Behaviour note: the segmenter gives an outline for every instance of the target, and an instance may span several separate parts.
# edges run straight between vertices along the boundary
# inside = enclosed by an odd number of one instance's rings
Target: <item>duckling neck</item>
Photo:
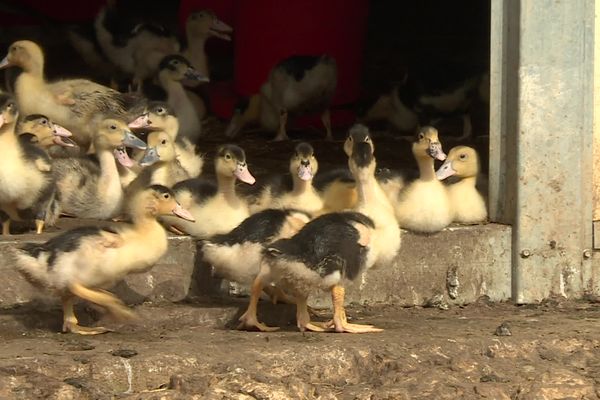
[[[465,177],[461,179],[459,183],[460,183],[465,186],[472,187],[476,187],[476,178],[475,176],[471,176],[469,177]]]
[[[357,179],[357,189],[358,205],[357,205],[359,209],[371,205],[376,204],[378,198],[377,193],[377,183],[375,179],[371,177],[366,178],[361,178]]]
[[[312,189],[312,180],[307,181],[305,180],[299,179],[298,177],[294,177],[293,184],[292,194],[295,195],[300,195],[309,191]]]
[[[432,158],[427,156],[428,157],[421,157],[417,158],[418,168],[419,166],[420,180],[423,181],[429,181],[436,180],[435,172],[434,167],[434,162]]]
[[[235,190],[235,186],[236,178],[234,177],[227,177],[217,175],[218,190],[219,194],[223,195],[226,201],[231,204],[239,203],[239,199],[236,194]]]
[[[207,36],[189,35],[188,33],[188,53],[190,61],[195,68],[201,73],[207,76],[209,72],[208,67],[207,58],[205,52],[205,43],[208,38]]]
[[[99,179],[99,185],[103,190],[99,191],[105,196],[116,200],[117,204],[119,202],[122,196],[122,188],[117,165],[112,151],[107,149],[97,149],[96,153],[100,164],[101,173]],[[113,201],[109,202],[113,205]]]
[[[156,217],[149,213],[145,210],[138,210],[131,215],[131,216],[134,229],[138,231],[146,231],[154,228],[157,226],[162,228],[160,224],[157,222]]]

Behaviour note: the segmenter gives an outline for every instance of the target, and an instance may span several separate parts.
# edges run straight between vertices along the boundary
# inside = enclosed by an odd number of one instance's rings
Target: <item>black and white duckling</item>
[[[309,222],[295,235],[288,239],[280,239],[267,246],[263,254],[260,271],[252,286],[250,305],[244,315],[240,318],[243,327],[257,328],[261,330],[273,330],[257,321],[256,310],[259,295],[264,285],[272,282],[295,298],[297,306],[297,326],[303,331],[307,329],[317,331],[333,329],[337,332],[350,332],[355,333],[378,332],[379,328],[348,323],[344,309],[344,289],[342,283],[344,279],[355,280],[374,265],[384,265],[392,262],[400,247],[400,230],[393,216],[393,209],[386,196],[380,192],[374,174],[376,165],[371,146],[364,142],[355,143],[349,162],[350,169],[357,183],[359,199],[357,209],[361,212],[346,212],[325,214]],[[310,322],[307,306],[308,295],[316,289],[331,290],[334,309],[333,320],[321,326]]]
[[[66,147],[71,148],[76,147],[76,143],[70,139],[72,133],[63,127],[54,123],[48,117],[38,114],[28,115],[20,119],[17,126],[19,136],[19,140],[33,144],[46,151],[48,151],[54,146]]]
[[[191,63],[181,55],[169,55],[162,59],[159,66],[158,78],[160,85],[165,91],[167,95],[166,101],[175,112],[179,122],[179,126],[178,135],[189,139],[191,143],[196,144],[199,138],[202,134],[202,128],[201,121],[206,114],[206,107],[202,99],[194,93],[185,89],[184,82],[188,81],[195,82],[200,82],[207,81],[207,78],[194,69]]]
[[[215,235],[229,232],[250,215],[248,204],[236,192],[236,179],[251,185],[255,183],[255,179],[248,170],[245,153],[238,145],[222,145],[217,150],[215,161],[216,182],[206,180],[199,178],[187,180],[176,184],[173,189],[179,202],[192,213],[196,222],[193,223],[165,218],[166,223],[177,230],[201,239]]]
[[[73,138],[80,146],[86,152],[91,141],[91,133],[97,129],[97,125],[108,115],[112,115],[127,121],[133,120],[145,104],[141,97],[121,93],[112,89],[85,79],[62,80],[52,83],[46,82],[44,75],[44,56],[41,48],[34,42],[24,40],[15,42],[9,47],[8,54],[0,63],[0,68],[11,66],[17,66],[23,70],[16,79],[15,86],[15,95],[20,112],[24,115],[37,114],[46,115],[54,122],[64,127],[73,133]]]
[[[262,86],[259,93],[239,102],[235,109],[230,123],[225,133],[229,137],[235,137],[247,123],[257,122],[264,128],[272,132],[277,132],[274,140],[288,140],[286,128],[288,119],[298,115],[321,112],[323,125],[326,129],[326,140],[333,140],[332,134],[329,107],[337,86],[337,68],[335,59],[328,55],[316,56],[301,55],[289,57],[279,63],[272,69],[266,82]]]
[[[156,219],[162,215],[175,215],[181,218],[191,220],[191,215],[177,203],[173,194],[169,189],[161,186],[152,186],[146,190],[138,194],[135,201],[136,206],[131,225],[119,225],[114,231],[93,226],[73,229],[56,236],[44,243],[29,243],[12,250],[10,256],[17,269],[33,284],[52,291],[61,298],[63,311],[63,332],[71,332],[84,335],[93,335],[109,332],[105,327],[88,327],[80,326],[72,308],[77,297],[102,306],[115,316],[122,318],[130,318],[134,316],[133,312],[111,293],[103,289],[109,288],[129,274],[147,271],[166,253],[168,245],[166,232]]]
[[[462,140],[470,138],[472,134],[472,126],[471,115],[473,103],[477,101],[487,102],[489,95],[489,74],[475,73],[471,74],[466,71],[450,71],[446,63],[441,70],[437,66],[430,68],[436,63],[429,63],[427,68],[420,67],[415,69],[418,73],[408,73],[400,84],[393,86],[390,92],[381,96],[369,107],[360,119],[365,122],[376,120],[386,120],[399,131],[406,132],[413,132],[421,126],[433,124],[439,120],[456,117],[463,117],[463,135],[457,140]]]
[[[191,13],[188,17],[186,23],[186,34],[187,44],[186,48],[182,50],[181,54],[190,61],[194,68],[204,76],[210,79],[210,73],[205,48],[205,43],[209,38],[214,37],[229,41],[231,40],[230,33],[232,32],[232,28],[219,19],[214,13],[208,10],[201,10]]]
[[[198,151],[197,146],[184,136],[178,135],[179,127],[178,119],[173,109],[166,102],[157,101],[149,103],[146,111],[135,120],[128,125],[136,131],[162,131],[167,133],[171,138],[175,147],[176,158],[179,163],[186,171],[190,177],[196,177],[201,174],[204,162],[202,155]]]
[[[117,161],[127,168],[133,166],[133,162],[122,148],[131,147],[142,149],[146,149],[146,144],[132,133],[125,122],[114,119],[105,119],[100,125],[93,139],[96,159],[89,157],[85,157],[54,160],[53,165],[57,182],[56,183],[60,198],[59,204],[62,212],[76,217],[87,218],[106,219],[116,217],[120,213],[124,197],[124,193],[117,165]]]
[[[459,178],[460,180],[447,186],[448,195],[452,209],[454,222],[470,224],[485,221],[487,217],[487,209],[485,201],[483,197],[476,188],[477,179],[479,171],[479,162],[478,155],[475,149],[465,146],[458,146],[451,149],[445,162],[436,172],[436,176],[440,181],[452,176]]]
[[[446,155],[442,149],[437,130],[432,127],[424,127],[419,132],[416,139],[411,148],[419,168],[419,178],[411,183],[400,192],[396,207],[396,216],[401,227],[413,231],[428,233],[437,232],[449,225],[452,221],[452,212],[450,200],[446,188],[435,176],[434,159],[445,161]]]
[[[6,94],[0,94],[0,205],[3,235],[10,235],[10,221],[35,221],[37,234],[42,233],[44,225],[53,225],[58,215],[55,206],[55,188],[51,160],[46,152],[25,138],[21,139],[17,134],[18,109],[13,98]]]
[[[230,232],[216,235],[202,241],[202,258],[211,265],[215,274],[225,279],[244,285],[250,286],[258,274],[264,246],[281,238],[289,238],[299,231],[310,219],[310,215],[297,210],[287,209],[266,209],[250,216]],[[266,286],[265,291],[272,297],[276,296],[276,291],[270,286]]]
[[[269,208],[286,208],[295,209],[312,214],[320,212],[323,208],[323,202],[320,195],[312,185],[312,181],[318,170],[318,162],[314,155],[314,149],[309,143],[301,142],[296,146],[289,165],[289,174],[273,176],[267,184],[262,187],[255,203],[250,205],[251,212],[255,212],[261,210]]]

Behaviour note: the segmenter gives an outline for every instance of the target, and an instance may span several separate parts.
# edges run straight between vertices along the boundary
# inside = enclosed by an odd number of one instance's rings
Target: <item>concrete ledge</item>
[[[493,302],[511,299],[511,227],[506,225],[487,224],[470,226],[453,226],[432,235],[421,235],[402,230],[402,241],[401,248],[394,264],[387,267],[369,270],[361,279],[346,285],[346,301],[361,303],[382,303],[406,306],[429,305],[443,307],[448,304],[465,304],[474,302],[482,296],[488,296]],[[203,294],[240,295],[247,295],[248,291],[234,284],[210,277],[210,266],[200,263],[198,267],[203,277]],[[313,307],[330,306],[331,302],[328,293],[316,293],[308,300]]]
[[[485,295],[494,301],[509,300],[511,287],[510,276],[511,228],[504,225],[489,224],[463,227],[452,227],[433,235],[419,235],[404,231],[402,235],[402,246],[395,263],[387,268],[374,269],[365,274],[362,279],[347,285],[347,302],[382,303],[409,306],[429,304],[442,307],[447,304],[464,304],[473,302]],[[171,236],[169,240],[169,251],[155,267],[146,273],[129,276],[114,288],[114,292],[128,304],[174,302],[199,296],[219,296],[244,295],[246,291],[225,281],[212,277],[210,266],[198,260],[196,244],[191,238]],[[2,257],[8,247],[15,246],[27,241],[38,242],[47,240],[51,234],[37,235],[16,235],[0,241],[0,272],[4,282],[3,288],[0,292],[0,308],[7,308],[39,300],[57,302],[50,294],[33,287]],[[328,293],[320,293],[311,299],[313,306],[330,306]]]

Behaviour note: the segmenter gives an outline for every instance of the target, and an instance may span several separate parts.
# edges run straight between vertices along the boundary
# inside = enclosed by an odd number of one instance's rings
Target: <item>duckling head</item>
[[[179,127],[179,123],[174,111],[166,102],[151,102],[148,107],[148,124],[151,129],[161,130],[167,132],[174,139],[177,135]]]
[[[458,146],[451,149],[446,160],[436,172],[436,176],[439,180],[443,180],[451,176],[456,176],[460,178],[468,178],[477,176],[479,169],[479,162],[478,155],[475,149],[465,146]]]
[[[161,216],[170,216],[174,215],[185,220],[194,222],[195,220],[191,213],[180,205],[177,201],[173,192],[169,189],[161,185],[152,185],[140,195],[143,197],[142,205],[144,206],[145,214],[155,218]]]
[[[318,163],[314,155],[314,150],[312,146],[305,142],[301,142],[296,146],[295,151],[290,161],[290,172],[294,178],[295,176],[304,181],[311,181],[318,170]]]
[[[12,96],[2,93],[4,94],[0,94],[0,129],[7,127],[14,127],[18,118],[18,109],[15,101]]]
[[[248,98],[242,98],[236,103],[231,120],[225,131],[225,136],[231,138],[237,136],[238,134],[246,124],[258,121],[260,114],[260,105],[261,99],[260,95],[256,94]]]
[[[363,142],[354,142],[352,149],[351,155],[348,162],[349,168],[352,174],[358,182],[359,181],[364,182],[374,177],[376,167],[376,163],[372,149],[371,144],[368,142],[361,141]]]
[[[143,167],[149,166],[159,161],[168,162],[174,160],[176,157],[175,149],[173,141],[167,133],[163,131],[154,131],[149,134],[147,138],[147,147],[143,157],[139,163]]]
[[[209,82],[209,78],[205,76],[195,69],[189,61],[183,56],[176,54],[171,54],[162,59],[159,65],[159,80],[162,82],[180,82],[185,85],[187,81],[193,83],[200,82]]]
[[[202,10],[191,13],[188,17],[186,23],[186,32],[188,39],[193,38],[203,38],[216,37],[228,41],[232,40],[229,34],[234,30],[230,26],[219,20],[213,12],[209,10]]]
[[[428,157],[442,161],[446,159],[446,154],[443,152],[441,143],[439,140],[437,129],[430,126],[422,127],[417,135],[417,139],[412,146],[413,155],[418,159]]]
[[[130,147],[140,149],[146,149],[146,144],[132,133],[129,129],[126,123],[120,120],[109,118],[101,122],[94,138],[94,146],[96,150],[113,150],[115,157],[123,166],[128,167],[133,166],[133,162],[128,156],[124,147]]]
[[[15,42],[9,46],[8,53],[2,61],[0,61],[0,68],[15,66],[21,67],[24,71],[29,72],[35,71],[41,73],[43,72],[44,56],[41,48],[35,42],[25,40]]]
[[[76,143],[70,139],[72,133],[64,127],[54,123],[46,116],[39,114],[32,114],[23,118],[19,123],[19,132],[32,134],[35,138],[35,140],[30,140],[30,142],[36,143],[45,148],[55,144],[64,147],[75,147]]]
[[[364,142],[369,144],[371,148],[371,152],[374,153],[374,145],[371,137],[370,132],[367,126],[360,124],[356,124],[351,127],[349,131],[346,139],[344,143],[344,151],[347,156],[351,157],[353,149],[354,144],[360,142]]]
[[[255,183],[255,179],[249,171],[246,161],[245,153],[243,149],[236,145],[229,144],[220,146],[217,152],[217,156],[215,160],[215,171],[218,176],[222,176],[233,177],[243,182],[251,185]]]

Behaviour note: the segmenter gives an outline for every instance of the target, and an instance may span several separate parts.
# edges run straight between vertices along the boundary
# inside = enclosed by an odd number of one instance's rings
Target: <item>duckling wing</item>
[[[29,141],[27,136],[22,135],[19,139],[20,145],[23,151],[25,158],[29,161],[33,163],[40,172],[50,172],[52,168],[51,160],[49,156],[46,152]]]

